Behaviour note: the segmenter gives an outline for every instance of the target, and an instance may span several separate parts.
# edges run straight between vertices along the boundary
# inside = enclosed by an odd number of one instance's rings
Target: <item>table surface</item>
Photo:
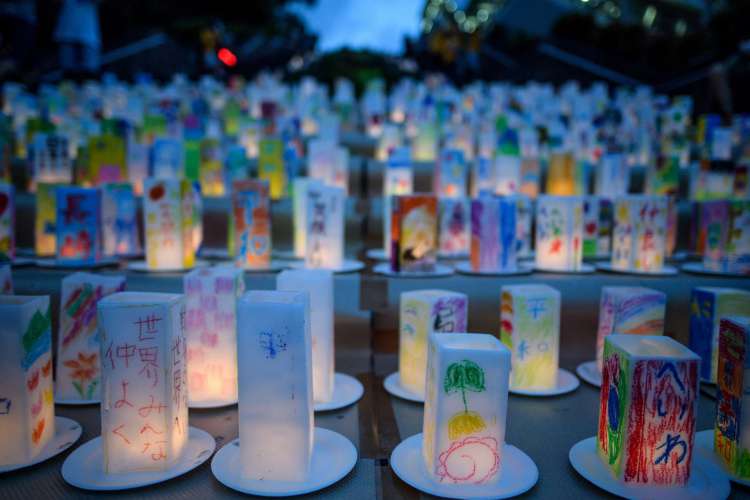
[[[695,286],[722,286],[750,289],[750,280],[682,274],[658,278],[600,273],[584,276],[545,274],[503,278],[455,275],[450,277],[427,279],[391,279],[372,274],[368,269],[361,273],[335,275],[336,333],[336,371],[353,375],[364,385],[365,393],[360,403],[341,410],[316,414],[315,425],[340,432],[352,441],[360,452],[357,466],[344,480],[310,497],[331,498],[428,498],[398,479],[388,465],[391,452],[400,441],[422,430],[422,405],[393,398],[382,387],[383,378],[397,370],[398,356],[397,309],[400,292],[423,288],[439,288],[465,292],[469,297],[469,331],[497,333],[500,287],[505,284],[531,282],[548,284],[562,291],[561,344],[560,366],[573,372],[578,363],[593,359],[599,299],[602,285],[647,286],[665,291],[669,295],[665,333],[686,342],[690,290]],[[524,497],[580,499],[606,497],[606,493],[587,482],[569,464],[568,451],[576,442],[594,435],[598,416],[599,389],[584,383],[573,393],[553,398],[538,398],[510,395],[506,440],[528,454],[539,467],[539,482]],[[0,498],[52,498],[97,496],[66,485],[59,471],[69,451],[35,467],[0,475]],[[119,497],[180,498],[244,497],[220,484],[211,474],[209,461],[186,475],[156,486],[115,494]],[[16,294],[51,294],[55,319],[61,278],[71,271],[28,268],[13,269]],[[216,439],[218,448],[238,437],[237,406],[222,409],[190,411],[190,425],[208,431]],[[107,269],[103,273],[126,273],[130,290],[181,292],[183,275],[176,273],[154,275]],[[99,406],[69,407],[57,405],[56,414],[77,420],[84,428],[80,444],[96,437],[100,433]],[[697,430],[710,429],[713,424],[715,401],[702,392],[700,397]],[[276,281],[274,273],[246,274],[247,289],[272,289]],[[750,490],[733,484],[732,497],[750,497]]]

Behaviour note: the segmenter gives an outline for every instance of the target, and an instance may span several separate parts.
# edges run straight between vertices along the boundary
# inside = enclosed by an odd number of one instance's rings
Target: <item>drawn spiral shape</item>
[[[454,483],[468,483],[481,484],[485,482],[497,473],[499,466],[498,442],[494,438],[488,437],[480,438],[471,436],[459,441],[454,441],[448,449],[440,454],[437,474],[441,480],[448,480]]]

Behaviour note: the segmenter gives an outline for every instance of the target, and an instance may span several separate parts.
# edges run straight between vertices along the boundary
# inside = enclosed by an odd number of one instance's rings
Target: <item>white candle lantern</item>
[[[415,194],[395,196],[392,200],[391,227],[391,269],[396,272],[407,271],[431,271],[435,268],[438,242],[437,200],[436,196]]]
[[[37,256],[48,256],[55,255],[56,251],[56,232],[55,225],[57,213],[56,204],[56,188],[63,185],[57,184],[39,183],[36,190],[35,235],[35,252]]]
[[[344,207],[345,197],[343,189],[318,184],[308,186],[307,193],[307,212],[306,221],[307,225],[305,263],[305,267],[334,269],[342,266],[344,250]]]
[[[125,276],[103,276],[81,272],[69,275],[62,279],[61,288],[59,332],[57,342],[55,394],[59,400],[72,401],[98,401],[100,397],[101,379],[100,375],[101,367],[99,338],[97,328],[97,305],[99,300],[111,294],[125,289]]]
[[[521,159],[518,155],[502,154],[497,154],[494,161],[495,175],[495,184],[494,193],[500,195],[509,195],[519,192],[521,184]]]
[[[517,222],[516,218],[517,208],[516,200],[512,198],[503,198],[491,196],[482,196],[471,201],[471,235],[470,260],[473,271],[492,271],[517,269],[517,243],[516,234]]]
[[[231,252],[238,267],[250,269],[261,269],[270,267],[272,246],[271,237],[271,213],[269,183],[265,180],[242,179],[234,182],[232,186],[232,208],[230,229],[232,236],[232,245]]]
[[[501,288],[500,336],[502,341],[512,352],[512,366],[510,384],[512,388],[522,390],[540,390],[556,388],[558,370],[560,326],[560,291],[546,285],[510,285]]]
[[[606,337],[612,334],[659,335],[664,334],[664,322],[666,307],[666,294],[657,290],[641,287],[606,286],[602,288],[599,313],[596,348],[596,355],[597,367],[601,373],[602,367],[604,342]]]
[[[516,219],[517,223],[516,228],[516,249],[518,257],[527,257],[531,255],[532,249],[531,241],[532,237],[533,206],[530,198],[525,195],[515,195],[510,197],[516,204]]]
[[[614,204],[614,220],[612,254],[612,267],[617,270],[658,271],[663,267],[666,248],[667,208],[667,196],[635,195],[617,198]]]
[[[193,193],[189,182],[184,180],[170,179],[158,179],[148,178],[144,186],[144,222],[146,246],[146,261],[149,269],[183,269],[193,267],[195,260],[195,252],[193,244]]]
[[[0,182],[0,256],[4,255],[11,260],[15,257],[15,196],[13,186],[9,184]]]
[[[417,123],[416,135],[412,142],[412,158],[418,162],[434,162],[437,156],[438,138],[438,132],[437,127],[434,123],[426,122]]]
[[[494,484],[499,480],[502,463],[502,451],[505,440],[508,399],[508,376],[510,369],[510,352],[493,335],[456,333],[430,336],[426,382],[427,386],[423,423],[423,438],[422,453],[428,473],[435,481],[453,484]]]
[[[433,189],[438,197],[445,197],[449,198],[464,197],[468,195],[467,176],[467,165],[462,151],[450,149],[442,150],[442,152],[435,168],[434,183]]]
[[[48,296],[18,296],[0,295],[0,362],[0,434],[4,442],[0,450],[0,465],[8,465],[28,463],[41,452],[55,434],[50,317]]]
[[[56,192],[56,248],[58,261],[73,264],[92,264],[98,262],[101,258],[102,237],[101,230],[101,190],[93,188],[65,187],[57,187]]]
[[[138,236],[136,199],[131,185],[126,183],[102,185],[102,216],[101,220],[103,241],[103,255],[108,256],[131,256],[137,254],[140,250]]]
[[[118,292],[100,300],[98,306],[98,321],[101,346],[102,375],[101,430],[103,445],[103,469],[106,474],[168,470],[179,458],[188,440],[188,397],[186,367],[186,343],[184,329],[184,296],[175,294],[137,292]]]
[[[151,147],[150,158],[150,171],[152,177],[162,179],[179,179],[183,178],[184,170],[183,166],[184,162],[184,149],[182,144],[179,140],[168,138],[160,138],[155,140]]]
[[[303,291],[309,293],[312,354],[312,377],[314,401],[322,403],[331,401],[334,389],[334,288],[333,274],[329,271],[322,269],[305,269],[301,270],[284,270],[277,276],[277,289],[284,291]]]
[[[348,169],[349,157],[348,150],[339,146],[334,142],[326,140],[314,140],[309,143],[308,158],[308,176],[312,178],[317,179],[328,185],[338,187],[344,190],[345,194],[348,192],[348,180],[349,176]]]
[[[293,180],[292,205],[293,213],[294,239],[293,243],[294,247],[294,254],[296,258],[305,258],[307,223],[307,190],[309,185],[320,182],[317,180],[304,177],[298,177]]]
[[[609,153],[602,155],[599,161],[596,177],[595,188],[595,193],[600,196],[607,198],[613,199],[627,194],[629,185],[629,170],[624,157],[621,153]]]
[[[658,486],[684,486],[690,478],[698,398],[698,370],[700,359],[696,354],[667,336],[611,335],[605,341],[597,439],[598,455],[615,478],[627,484]]]
[[[582,268],[583,212],[583,197],[555,196],[540,196],[537,201],[536,218],[536,263],[537,267],[553,270],[566,271],[576,271]]]
[[[700,370],[701,379],[713,383],[717,381],[717,372],[719,337],[719,327],[721,319],[732,316],[745,316],[750,317],[750,292],[738,289],[711,287],[695,287],[691,293],[689,334],[689,346],[691,350],[700,356],[702,360]]]
[[[240,450],[243,476],[256,480],[304,482],[309,474],[313,441],[313,396],[309,300],[307,292],[269,291],[251,291],[243,294],[238,306],[238,357],[244,361],[239,364],[239,420]]]
[[[194,269],[184,277],[185,309],[185,331],[187,343],[187,380],[189,392],[189,403],[194,406],[232,404],[237,400],[237,339],[236,312],[238,299],[244,290],[243,270],[227,267]]]
[[[447,257],[456,256],[464,256],[469,253],[471,228],[470,223],[470,213],[471,207],[469,198],[443,198],[439,200],[439,253],[443,256]]]
[[[401,386],[422,397],[425,393],[425,377],[427,365],[428,340],[431,334],[463,332],[467,330],[468,297],[462,293],[434,289],[436,290],[418,290],[402,293],[400,297],[399,373]]]

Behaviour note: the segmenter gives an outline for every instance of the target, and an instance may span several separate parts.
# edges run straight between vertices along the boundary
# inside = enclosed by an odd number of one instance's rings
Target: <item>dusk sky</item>
[[[302,15],[311,30],[319,35],[318,50],[328,51],[347,46],[354,48],[368,48],[390,53],[400,52],[403,47],[403,36],[408,35],[414,36],[419,32],[421,13],[425,0],[318,0],[315,6],[293,6],[294,10]]]

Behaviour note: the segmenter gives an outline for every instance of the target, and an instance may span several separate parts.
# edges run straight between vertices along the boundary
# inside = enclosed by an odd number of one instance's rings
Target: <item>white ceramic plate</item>
[[[569,452],[569,460],[574,469],[583,477],[598,487],[612,494],[631,499],[688,500],[702,500],[723,499],[727,498],[730,492],[730,485],[724,474],[716,467],[696,454],[694,456],[690,479],[687,485],[683,487],[666,487],[630,486],[616,479],[598,455],[596,447],[596,436],[582,440],[574,445]]]
[[[390,263],[384,262],[375,265],[373,269],[375,273],[390,277],[413,278],[447,277],[453,274],[454,272],[453,268],[443,264],[437,263],[433,271],[405,272],[395,272],[391,270]]]
[[[718,276],[726,276],[749,277],[747,274],[735,273],[726,271],[722,271],[712,270],[705,267],[702,262],[693,262],[689,263],[683,264],[681,268],[683,271],[695,274]]]
[[[596,268],[592,265],[586,263],[582,263],[580,270],[563,270],[551,268],[535,265],[534,268],[537,271],[550,273],[565,274],[590,274],[595,272]]]
[[[344,259],[340,267],[329,269],[327,269],[337,274],[355,272],[360,270],[365,267],[364,263],[357,260],[349,259]],[[307,269],[304,261],[294,261],[289,263],[288,267],[294,269]]]
[[[255,480],[243,477],[241,460],[239,439],[235,439],[221,448],[214,457],[211,464],[211,470],[218,481],[230,488],[243,493],[268,497],[277,497],[307,494],[326,488],[344,478],[355,467],[358,457],[357,450],[347,438],[333,431],[317,427],[314,430],[314,438],[309,479],[304,482],[293,482],[262,480]]]
[[[400,381],[400,374],[397,372],[391,374],[384,379],[384,387],[387,392],[392,395],[406,400],[418,403],[424,403],[424,396],[416,394],[403,386]]]
[[[746,486],[750,486],[750,479],[744,479],[736,477],[729,472],[722,461],[716,454],[714,450],[714,432],[713,428],[708,430],[700,431],[695,434],[694,446],[697,453],[706,460],[711,462],[726,473],[727,476],[730,481]]]
[[[596,361],[590,361],[579,364],[576,369],[576,374],[582,379],[586,382],[597,387],[601,387],[602,379],[601,373],[598,369]]]
[[[285,269],[289,267],[289,261],[270,260],[269,267],[265,268],[244,268],[243,270],[245,273],[254,274],[271,273],[280,271]],[[215,267],[231,267],[236,268],[234,262],[218,262]]]
[[[678,269],[672,266],[664,265],[660,270],[656,271],[626,270],[615,269],[611,263],[599,263],[596,268],[602,271],[621,274],[625,274],[647,276],[673,276],[678,274]]]
[[[76,421],[63,417],[55,416],[55,434],[52,438],[37,456],[28,463],[0,466],[0,474],[22,469],[36,465],[49,459],[63,452],[77,442],[82,433],[82,427]]]
[[[374,260],[381,261],[386,261],[389,259],[385,252],[385,250],[381,248],[373,248],[367,250],[365,254],[367,258]]]
[[[541,397],[556,396],[568,393],[574,391],[579,387],[580,383],[577,377],[573,373],[559,367],[557,377],[557,384],[555,388],[549,389],[515,389],[511,387],[509,390],[510,393],[519,395],[528,396]]]
[[[425,493],[446,498],[466,499],[505,498],[517,496],[531,489],[536,483],[539,477],[538,468],[531,458],[515,446],[504,444],[502,451],[502,464],[499,471],[500,477],[496,483],[483,485],[471,484],[453,484],[437,482],[428,474],[422,454],[422,433],[410,437],[400,443],[393,451],[390,460],[390,464],[397,476],[411,486]]]
[[[146,261],[135,261],[127,264],[127,269],[133,271],[149,273],[172,273],[185,272],[200,267],[207,267],[211,264],[204,260],[196,259],[193,268],[171,268],[153,269],[149,269]]]
[[[221,400],[211,400],[196,402],[188,402],[188,407],[192,409],[206,409],[221,408],[236,405],[239,400],[235,399],[231,401]]]
[[[83,399],[66,399],[55,397],[55,405],[76,406],[81,406],[96,405],[100,404],[100,399],[89,399],[91,400]]]
[[[212,455],[215,448],[215,439],[205,431],[189,426],[189,437],[182,454],[178,461],[169,470],[159,471],[137,472],[110,474],[106,474],[103,468],[103,458],[102,437],[97,437],[85,443],[72,452],[65,461],[62,468],[62,476],[66,482],[78,488],[95,491],[114,491],[131,489],[160,483],[184,474],[201,465]]]
[[[481,276],[510,276],[527,275],[533,273],[534,267],[526,263],[519,263],[515,269],[511,270],[480,271],[473,270],[469,261],[457,262],[454,268],[461,274]]]
[[[322,412],[335,410],[349,406],[357,402],[363,396],[364,389],[361,383],[355,378],[349,375],[341,373],[334,373],[334,387],[332,400],[324,403],[316,402],[314,406],[314,411],[318,412]]]
[[[44,268],[57,269],[98,269],[118,265],[119,261],[117,258],[111,257],[101,258],[98,262],[89,264],[75,263],[69,263],[52,258],[36,259],[35,264],[36,266]]]

